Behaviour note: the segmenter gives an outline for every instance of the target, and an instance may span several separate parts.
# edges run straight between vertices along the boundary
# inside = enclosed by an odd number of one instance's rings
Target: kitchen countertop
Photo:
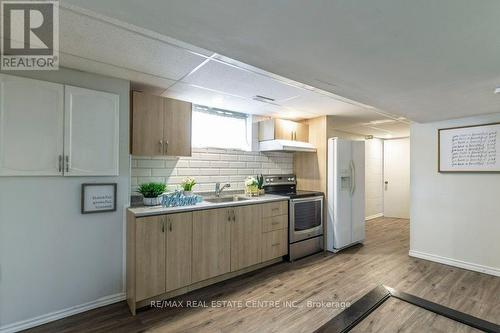
[[[213,203],[204,201],[195,205],[172,207],[153,206],[151,207],[145,206],[128,208],[129,211],[135,215],[135,217],[140,217],[158,215],[168,214],[201,210],[228,207],[239,206],[263,203],[277,201],[281,201],[288,200],[288,198],[284,196],[267,194],[257,197],[246,197],[243,195],[236,195],[239,197],[244,197],[248,200]],[[222,197],[226,197],[223,194]]]

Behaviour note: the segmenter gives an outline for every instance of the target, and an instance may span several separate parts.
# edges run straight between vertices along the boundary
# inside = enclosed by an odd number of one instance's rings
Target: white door
[[[118,176],[119,144],[119,95],[70,86],[65,86],[65,132],[64,139],[65,161],[65,176]]]
[[[403,139],[385,140],[384,143],[384,216],[388,217],[403,218],[409,218],[410,204],[410,138]]]
[[[42,81],[0,74],[0,176],[53,176],[62,174],[61,166],[63,152],[64,98],[64,89],[63,85]]]

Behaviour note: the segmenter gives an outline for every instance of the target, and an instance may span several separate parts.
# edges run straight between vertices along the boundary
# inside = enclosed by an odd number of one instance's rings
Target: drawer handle
[[[279,221],[275,222],[277,221],[273,222],[270,224],[275,225],[277,225],[281,223]]]
[[[273,248],[275,246],[278,246],[282,243],[276,243],[272,244]]]

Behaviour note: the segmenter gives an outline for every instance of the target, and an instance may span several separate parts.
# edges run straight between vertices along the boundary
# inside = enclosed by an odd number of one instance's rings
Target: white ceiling
[[[278,1],[260,0],[217,0],[213,1],[193,0],[150,0],[146,2],[131,0],[64,0],[64,2],[78,5],[201,47],[282,76],[373,106],[391,113],[403,115],[410,119],[423,122],[490,113],[500,112],[500,96],[493,94],[493,90],[500,85],[500,42],[500,0],[471,1],[467,0],[380,0],[374,1],[352,0],[311,1],[295,0]]]
[[[354,133],[379,137],[394,137],[407,136],[409,132],[409,122],[395,115],[286,78],[168,37],[118,20],[76,7],[62,4],[60,22],[61,65],[68,67],[123,78],[132,81],[133,88],[155,94],[186,100],[194,103],[254,114],[292,119],[312,118],[322,115],[334,115],[338,129]],[[392,129],[381,129],[373,127],[373,122],[388,121],[395,124]],[[273,98],[269,103],[264,103],[253,98],[257,95]]]

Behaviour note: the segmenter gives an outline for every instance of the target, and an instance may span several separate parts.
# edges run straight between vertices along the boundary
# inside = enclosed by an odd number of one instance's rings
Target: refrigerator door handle
[[[353,161],[351,159],[350,163],[351,179],[351,196],[354,194],[356,187],[355,185],[356,175],[355,165]]]

